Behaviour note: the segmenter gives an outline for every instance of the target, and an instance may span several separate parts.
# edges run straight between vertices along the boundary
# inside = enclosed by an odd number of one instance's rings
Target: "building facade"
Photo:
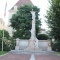
[[[0,30],[4,30],[2,29],[7,30],[7,25],[6,27],[5,23],[1,17],[0,20]]]

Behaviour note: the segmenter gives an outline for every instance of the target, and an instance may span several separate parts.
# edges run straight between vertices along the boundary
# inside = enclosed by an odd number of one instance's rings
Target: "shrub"
[[[3,50],[6,51],[10,51],[10,45],[9,47],[6,43],[5,45],[5,41],[4,43],[3,47],[4,45]]]
[[[15,49],[16,41],[12,39],[11,40],[11,50],[14,50]]]
[[[0,39],[0,52],[2,49],[2,39]]]
[[[5,42],[4,40],[3,45],[3,50],[5,51],[9,51],[10,50],[10,46],[8,46]],[[2,49],[2,39],[0,39],[0,52]]]
[[[60,50],[60,42],[55,42],[57,43],[52,43],[52,50],[55,51],[59,52]]]
[[[9,45],[8,47],[9,37],[10,37],[8,31],[4,30],[4,42],[3,45],[4,43],[3,47],[5,51],[9,51],[10,49]],[[2,35],[3,31],[3,30],[0,30],[0,52],[2,49],[2,41],[3,33]],[[6,44],[6,42],[7,42],[7,43]]]
[[[37,38],[39,40],[47,40],[49,37],[45,34],[39,34]]]

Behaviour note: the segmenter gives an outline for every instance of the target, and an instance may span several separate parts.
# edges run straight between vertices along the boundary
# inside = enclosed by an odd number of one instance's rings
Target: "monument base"
[[[38,39],[37,38],[33,40],[34,39],[31,39],[29,40],[29,44],[27,48],[23,50],[29,51],[38,50],[39,50],[38,43]]]
[[[19,50],[19,46],[15,46],[15,50]]]

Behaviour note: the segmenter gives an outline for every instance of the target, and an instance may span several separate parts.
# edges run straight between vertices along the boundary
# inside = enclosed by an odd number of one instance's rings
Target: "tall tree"
[[[13,33],[13,37],[23,39],[29,39],[31,35],[31,31],[32,21],[32,16],[30,11],[32,11],[32,8],[36,13],[36,22],[37,20],[36,24],[37,29],[36,27],[37,30],[38,28],[38,32],[39,30],[38,27],[39,28],[40,25],[41,27],[41,22],[38,17],[39,13],[38,15],[39,10],[40,9],[35,6],[32,7],[31,5],[22,5],[24,6],[20,6],[17,11],[16,14],[13,15],[11,19],[10,18],[11,25],[13,28],[13,29],[17,30]]]
[[[50,32],[51,36],[55,38],[55,40],[58,40],[59,42],[60,38],[60,0],[49,0],[50,4],[50,7],[48,11],[47,12],[47,17],[46,15],[48,25],[51,30]]]

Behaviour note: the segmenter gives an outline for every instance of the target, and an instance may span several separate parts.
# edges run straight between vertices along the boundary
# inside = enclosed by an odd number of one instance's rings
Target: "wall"
[[[39,49],[45,50],[49,49],[47,48],[50,47],[50,41],[48,40],[39,40],[38,47],[39,45]],[[24,49],[27,48],[29,44],[29,40],[20,40],[19,44],[20,43],[19,45],[20,49]]]

